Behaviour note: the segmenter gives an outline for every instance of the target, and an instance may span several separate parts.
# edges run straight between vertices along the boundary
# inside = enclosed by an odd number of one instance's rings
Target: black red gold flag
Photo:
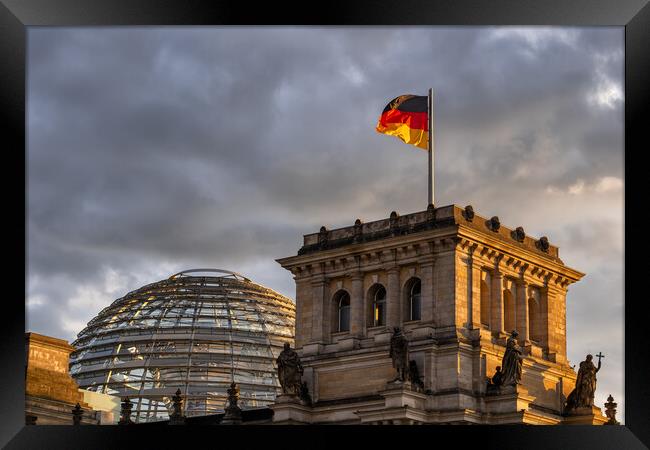
[[[429,127],[428,106],[428,96],[401,95],[390,102],[384,109],[379,119],[376,129],[379,133],[396,136],[406,143],[428,150]]]

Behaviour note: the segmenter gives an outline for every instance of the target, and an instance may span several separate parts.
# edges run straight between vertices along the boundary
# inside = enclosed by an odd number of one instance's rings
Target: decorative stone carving
[[[285,343],[283,351],[281,352],[276,361],[277,363],[279,380],[284,394],[299,395],[301,387],[301,377],[303,373],[303,368],[298,354],[291,348],[289,343]]]
[[[498,216],[493,216],[491,219],[486,222],[487,227],[492,231],[497,233],[500,227],[500,222]]]
[[[363,232],[362,231],[362,222],[360,219],[356,219],[354,226],[354,241],[356,242],[360,242],[362,237]]]
[[[521,243],[523,243],[526,235],[524,231],[523,227],[519,226],[512,233],[512,238]]]
[[[301,402],[302,403],[308,406],[312,406],[312,399],[310,395],[308,387],[306,382],[302,382],[300,390],[300,395],[299,395]]]
[[[328,239],[328,231],[326,227],[322,226],[320,229],[318,237],[318,243],[321,248],[323,248],[327,245]]]
[[[500,388],[503,383],[503,374],[501,371],[501,366],[497,366],[495,373],[492,378],[486,377],[487,385],[486,391],[487,395],[496,395],[500,394]]]
[[[241,409],[238,405],[238,401],[240,394],[240,389],[236,383],[232,382],[229,389],[227,390],[228,396],[228,407],[225,408],[225,414],[221,424],[228,425],[239,425],[242,421],[242,413]]]
[[[389,223],[391,235],[395,235],[398,225],[398,221],[399,215],[396,211],[392,211],[389,218]]]
[[[424,384],[420,376],[416,361],[411,359],[409,362],[409,368],[408,379],[412,384],[416,391],[421,392],[424,390]]]
[[[546,236],[542,236],[535,244],[537,248],[544,252],[548,253],[550,245],[547,237]]]
[[[617,403],[615,403],[613,398],[611,394],[607,397],[608,402],[604,405],[606,409],[605,414],[609,419],[606,425],[617,425],[621,424],[616,420],[615,414],[616,416],[616,409]]]
[[[465,219],[469,222],[472,222],[475,214],[474,213],[473,207],[471,205],[467,205],[464,210],[464,214],[463,215]]]
[[[131,412],[133,405],[129,398],[125,397],[121,404],[121,417],[117,425],[128,425],[133,424],[131,417]]]
[[[569,413],[579,408],[590,408],[593,406],[596,387],[596,373],[601,369],[601,358],[605,356],[600,353],[597,355],[599,359],[597,368],[592,362],[593,356],[589,353],[584,361],[580,363],[574,390],[568,395],[564,410]]]
[[[426,214],[427,221],[432,222],[435,220],[435,208],[433,204],[429,204],[427,207]]]
[[[399,381],[403,382],[408,381],[409,360],[408,351],[408,341],[401,331],[400,327],[394,327],[394,332],[392,338],[391,336],[389,355],[391,357],[393,366],[397,371],[397,376],[394,381]]]
[[[522,365],[523,357],[521,349],[517,343],[516,339],[518,335],[517,331],[513,330],[506,343],[506,349],[502,361],[502,365],[503,370],[502,375],[502,386],[514,386],[521,383]]]
[[[83,411],[79,403],[76,403],[76,406],[71,410],[73,417],[73,425],[80,425],[83,414]]]
[[[181,425],[185,424],[185,418],[182,413],[182,403],[181,390],[177,389],[174,396],[172,398],[172,413],[169,420],[168,425]]]

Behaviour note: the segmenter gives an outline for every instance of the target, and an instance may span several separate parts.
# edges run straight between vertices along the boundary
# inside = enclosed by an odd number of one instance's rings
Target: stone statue
[[[238,402],[240,395],[240,389],[238,385],[233,381],[230,385],[230,389],[227,390],[228,396],[228,405],[225,409],[225,413],[223,418],[220,424],[227,425],[236,425],[241,424],[242,420],[242,411],[238,404]]]
[[[409,371],[408,378],[409,380],[418,392],[422,392],[424,389],[424,384],[420,376],[416,361],[411,359],[409,362]]]
[[[521,383],[522,367],[522,362],[523,358],[521,349],[517,343],[516,338],[519,335],[517,331],[513,330],[510,337],[507,339],[506,348],[502,361],[502,386],[514,386]]]
[[[181,425],[185,424],[185,417],[183,416],[182,405],[182,399],[180,387],[171,398],[172,402],[172,412],[169,417],[168,425]]]
[[[277,363],[279,380],[284,394],[299,395],[301,388],[301,377],[303,373],[303,368],[298,354],[291,348],[289,343],[285,343],[283,351],[281,352],[276,361]]]
[[[401,331],[399,327],[394,327],[394,332],[390,342],[390,349],[389,356],[391,357],[393,366],[397,371],[397,377],[394,381],[401,381],[403,382],[408,380],[409,363],[408,354],[408,341]]]
[[[604,404],[606,409],[605,414],[609,420],[605,425],[617,425],[621,424],[616,420],[615,414],[616,416],[616,409],[617,403],[615,403],[613,398],[611,394],[607,397],[608,402]]]
[[[503,383],[503,374],[501,371],[501,367],[497,365],[495,374],[492,378],[491,381],[494,386],[501,386]]]
[[[305,404],[311,406],[312,402],[311,396],[306,382],[302,382],[300,390],[300,400]]]
[[[82,420],[83,412],[82,408],[81,408],[79,403],[76,403],[76,404],[75,408],[70,411],[72,411],[73,419],[73,425],[80,425]]]
[[[503,372],[501,372],[501,367],[497,365],[495,373],[491,378],[486,376],[486,395],[499,395],[501,392],[500,388],[503,383]]]
[[[596,386],[596,373],[600,370],[602,354],[597,355],[599,359],[597,368],[592,362],[593,356],[589,353],[583,362],[580,363],[574,390],[568,395],[565,410],[570,410],[583,407],[592,407],[594,403],[594,398]]]

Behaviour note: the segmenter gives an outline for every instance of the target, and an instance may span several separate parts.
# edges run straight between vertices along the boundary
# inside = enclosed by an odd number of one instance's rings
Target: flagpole
[[[433,181],[434,166],[434,162],[433,153],[434,149],[433,120],[433,92],[431,87],[428,93],[429,124],[428,143],[428,156],[429,160],[428,175],[428,204],[434,204],[434,188]]]

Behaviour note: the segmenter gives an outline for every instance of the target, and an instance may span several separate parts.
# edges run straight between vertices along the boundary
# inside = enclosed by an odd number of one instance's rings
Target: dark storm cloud
[[[70,340],[101,308],[130,290],[190,267],[219,267],[235,270],[293,297],[293,280],[273,259],[295,254],[304,235],[324,226],[335,227],[387,217],[392,209],[404,214],[426,208],[426,153],[373,131],[380,112],[390,99],[405,92],[424,95],[430,86],[435,91],[436,205],[472,203],[479,215],[498,215],[507,226],[523,225],[531,236],[548,235],[568,264],[589,274],[571,289],[567,309],[570,360],[575,364],[587,349],[607,340],[608,363],[622,362],[622,326],[611,326],[613,316],[622,324],[623,28],[428,28],[422,27],[306,28],[254,27],[204,28],[30,28],[28,71],[28,328]],[[598,382],[622,398],[621,376],[604,370]]]

